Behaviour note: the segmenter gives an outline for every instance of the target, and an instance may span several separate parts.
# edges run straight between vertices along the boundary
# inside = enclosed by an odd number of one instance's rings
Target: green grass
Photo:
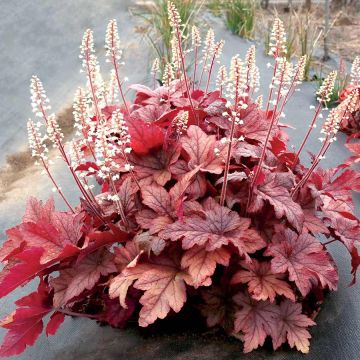
[[[162,75],[166,63],[171,62],[172,57],[171,46],[172,35],[171,31],[171,27],[168,19],[167,0],[155,0],[154,5],[145,8],[132,10],[132,14],[138,17],[142,20],[145,35],[151,46],[153,48],[154,58],[159,58],[160,62],[160,70]],[[188,33],[195,21],[196,17],[203,5],[204,1],[198,0],[173,0],[182,20],[183,28],[183,45],[186,49],[187,43]]]
[[[227,1],[223,1],[222,5],[224,10],[225,16],[225,23],[227,28],[233,33],[238,35],[242,37],[251,38],[253,34],[255,26],[255,19],[256,5],[254,1],[250,0],[229,0]]]

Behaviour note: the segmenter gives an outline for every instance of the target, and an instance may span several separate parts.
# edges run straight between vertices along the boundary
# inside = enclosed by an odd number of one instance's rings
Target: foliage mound
[[[169,2],[169,17],[173,32],[173,62],[167,64],[162,84],[152,89],[142,85],[130,86],[137,93],[133,104],[125,100],[120,67],[121,53],[116,21],[110,21],[106,37],[106,55],[113,68],[109,82],[104,82],[101,78],[90,29],[85,32],[80,53],[88,87],[77,90],[74,105],[77,134],[72,142],[65,144],[55,116],[49,113],[48,99],[39,79],[34,76],[30,82],[34,113],[42,120],[28,123],[30,146],[33,154],[68,207],[68,211],[56,211],[53,199],[43,202],[31,197],[21,223],[7,231],[8,239],[0,250],[1,261],[5,264],[0,281],[0,297],[4,296],[33,279],[38,278],[38,289],[17,301],[15,311],[1,321],[1,326],[8,330],[0,350],[1,357],[19,354],[34,343],[44,328],[44,317],[51,316],[45,327],[46,335],[54,335],[66,316],[83,316],[121,329],[131,317],[138,319],[139,326],[145,327],[181,311],[185,303],[201,312],[209,327],[220,326],[243,341],[245,353],[257,348],[270,336],[275,350],[285,343],[304,353],[309,351],[310,328],[326,292],[337,288],[338,274],[335,262],[326,248],[336,240],[344,244],[352,258],[353,283],[359,262],[359,222],[355,215],[351,191],[360,191],[360,174],[346,165],[324,170],[317,167],[334,140],[340,124],[358,103],[358,92],[351,92],[338,108],[332,110],[322,126],[321,143],[309,169],[300,162],[300,155],[333,86],[332,78],[325,80],[318,93],[319,103],[307,135],[296,153],[287,147],[288,137],[280,120],[286,105],[302,79],[306,58],[301,58],[296,66],[287,61],[284,53],[286,36],[279,18],[274,21],[271,50],[274,57],[272,80],[264,107],[261,96],[253,100],[259,81],[254,47],[250,48],[243,62],[238,55],[232,58],[228,74],[225,66],[219,67],[215,91],[210,91],[212,74],[223,45],[223,41],[215,42],[213,31],[208,33],[204,42],[203,59],[189,76],[185,70],[189,54],[181,51],[181,22],[175,7]],[[73,208],[53,176],[48,146],[50,142],[58,150],[82,194],[79,205]],[[194,48],[203,43],[195,27],[192,31]]]

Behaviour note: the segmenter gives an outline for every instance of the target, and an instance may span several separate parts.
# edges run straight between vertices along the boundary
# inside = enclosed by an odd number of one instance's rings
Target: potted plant
[[[285,107],[301,81],[307,59],[303,56],[295,67],[285,59],[285,34],[282,22],[275,18],[270,49],[274,57],[272,81],[264,104],[261,96],[253,99],[258,89],[259,73],[255,60],[255,48],[251,47],[242,61],[238,55],[233,57],[229,68],[219,67],[215,91],[209,90],[216,63],[221,53],[223,41],[216,42],[211,31],[205,37],[203,59],[189,76],[186,71],[188,56],[181,47],[182,24],[175,6],[169,1],[168,11],[173,33],[173,62],[166,65],[161,85],[153,89],[140,85],[131,86],[137,92],[133,103],[126,101],[120,65],[121,52],[116,20],[109,21],[106,36],[106,55],[113,68],[109,83],[101,79],[91,30],[85,32],[81,48],[82,67],[87,79],[86,89],[77,90],[74,105],[77,136],[66,145],[55,116],[49,113],[49,103],[41,82],[36,76],[31,79],[32,106],[39,122],[28,121],[29,140],[32,153],[67,206],[67,211],[56,211],[53,199],[43,202],[33,198],[29,200],[22,223],[6,231],[8,238],[0,250],[0,257],[5,266],[0,277],[0,297],[4,296],[36,277],[39,281],[36,291],[18,300],[16,310],[0,322],[8,330],[0,350],[1,357],[19,354],[34,343],[44,328],[44,317],[51,315],[45,327],[46,335],[54,335],[66,316],[80,316],[121,328],[129,318],[136,318],[142,328],[181,311],[185,303],[201,312],[209,327],[218,326],[243,340],[245,353],[263,345],[266,338],[271,338],[275,350],[285,343],[304,353],[309,351],[309,327],[315,325],[314,319],[326,292],[336,290],[338,277],[335,261],[327,250],[327,245],[335,241],[343,243],[351,255],[354,280],[360,257],[357,252],[359,223],[353,212],[351,190],[360,191],[360,174],[345,165],[325,170],[317,167],[335,138],[341,122],[354,108],[359,93],[353,92],[336,108],[332,110],[322,125],[321,146],[308,169],[299,160],[310,133],[314,128],[333,86],[333,77],[326,79],[318,93],[319,105],[315,110],[309,131],[296,153],[289,150],[284,126],[280,121]],[[52,175],[49,143],[56,148],[82,194],[79,205],[73,207]],[[196,46],[202,43],[200,34],[195,27],[192,32]]]

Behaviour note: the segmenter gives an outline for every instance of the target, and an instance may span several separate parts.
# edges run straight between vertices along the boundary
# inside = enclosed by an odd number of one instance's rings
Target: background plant
[[[167,8],[167,0],[155,0],[145,6],[140,6],[132,9],[132,14],[140,18],[141,19],[144,33],[153,50],[154,57],[159,59],[160,78],[162,78],[166,64],[172,62],[172,45],[171,43],[173,38],[171,26],[169,22]],[[184,25],[182,28],[182,46],[186,49],[189,44],[188,39],[189,33],[189,29],[196,23],[197,17],[204,5],[204,0],[175,0],[174,3],[178,10]]]
[[[255,27],[256,7],[256,2],[249,0],[230,0],[222,2],[222,5],[224,10],[225,20],[226,27],[233,33],[246,38],[251,38]]]

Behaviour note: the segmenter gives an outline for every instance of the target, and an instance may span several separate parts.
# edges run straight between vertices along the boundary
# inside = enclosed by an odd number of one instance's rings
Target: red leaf
[[[131,147],[135,153],[140,155],[144,155],[148,154],[150,150],[155,148],[162,147],[164,140],[164,133],[162,129],[156,125],[152,123],[145,123],[144,121],[137,119],[131,119],[133,118],[127,120],[128,130],[131,137]]]
[[[230,255],[229,251],[222,247],[213,251],[207,251],[204,246],[193,246],[190,250],[186,251],[181,260],[181,264],[183,268],[187,268],[189,273],[193,279],[193,283],[192,285],[196,288],[203,285],[207,285],[207,286],[211,284],[211,277],[215,270],[217,264],[220,264],[224,266],[229,266]]]
[[[241,119],[243,120],[244,124],[240,126],[237,126],[235,137],[240,137],[242,134],[247,139],[255,140],[259,142],[264,143],[267,136],[269,130],[270,122],[266,118],[264,112],[259,109],[256,104],[252,104],[248,106],[248,107],[241,115]],[[275,126],[272,131],[272,135],[275,131]]]
[[[304,354],[309,352],[309,340],[311,336],[307,328],[316,324],[313,320],[302,314],[302,309],[301,304],[292,302],[288,300],[284,300],[280,305],[280,311],[276,319],[277,326],[276,331],[272,336],[274,349],[276,349],[287,340],[291,348],[295,347]]]
[[[42,319],[52,310],[51,300],[49,298],[49,290],[46,284],[41,280],[37,291],[30,294],[20,299],[16,303],[19,307],[16,311],[1,321],[1,327],[8,329],[0,349],[0,357],[6,357],[19,354],[23,352],[27,346],[32,346],[40,335],[43,329],[43,323]]]
[[[78,165],[75,170],[76,171],[84,171],[88,172],[88,175],[91,175],[96,173],[96,170],[99,170],[99,168],[97,164],[93,162],[86,162],[86,163]]]
[[[275,236],[274,243],[266,250],[265,255],[275,257],[271,260],[272,272],[279,273],[289,272],[289,279],[295,283],[303,296],[307,295],[311,289],[313,285],[320,283],[323,288],[327,286],[332,290],[337,289],[338,275],[337,271],[333,266],[328,255],[325,251],[321,243],[309,234],[303,234],[299,236],[288,228]]]
[[[44,221],[50,224],[52,220],[51,215],[55,210],[54,199],[50,198],[45,204],[40,200],[33,197],[30,197],[27,202],[25,213],[23,217],[23,222],[31,222],[36,223],[39,221]]]
[[[357,163],[360,161],[360,143],[353,143],[349,144],[345,144],[345,145],[354,155],[347,159],[347,162],[348,164]]]
[[[337,235],[342,243],[346,246],[350,254],[353,248],[360,245],[360,227],[356,221],[350,220],[346,218],[338,217],[334,219],[333,218],[331,227],[335,228],[334,229],[335,235]]]
[[[360,191],[360,175],[359,171],[353,170],[345,170],[342,174],[338,176],[335,180],[329,183],[322,189],[324,193],[329,193],[333,195],[339,192],[346,190]]]
[[[279,218],[285,216],[289,222],[291,224],[299,231],[301,231],[303,225],[304,217],[301,206],[293,201],[286,186],[287,185],[281,177],[277,174],[269,173],[266,178],[264,183],[253,190],[256,197],[250,208],[251,211],[256,212],[262,209],[264,201],[268,201],[274,208],[276,217]]]
[[[35,247],[43,249],[43,254],[40,261],[42,265],[56,259],[63,253],[64,249],[67,244],[73,244],[70,240],[74,240],[77,234],[68,233],[64,225],[61,233],[52,225],[44,222],[40,223],[23,223],[17,227],[18,236],[22,238],[26,244],[26,248]]]
[[[48,323],[46,327],[46,332],[47,336],[51,335],[55,335],[59,328],[62,323],[63,323],[65,316],[63,313],[59,312],[56,312],[52,314]]]
[[[276,295],[282,295],[294,301],[295,301],[295,296],[289,284],[285,281],[285,274],[274,274],[271,270],[271,266],[270,262],[258,262],[257,260],[253,259],[251,263],[249,264],[244,261],[240,263],[243,269],[237,272],[233,277],[231,281],[232,284],[243,283],[248,283],[248,290],[254,300],[270,300],[270,302],[274,302]]]
[[[329,231],[326,225],[324,225],[324,221],[316,216],[313,209],[303,209],[304,215],[303,232],[310,232],[314,234],[317,233],[327,234],[330,232]]]
[[[279,311],[277,306],[267,301],[257,301],[253,300],[248,296],[242,293],[239,293],[234,296],[234,301],[242,308],[235,313],[235,319],[234,326],[235,332],[240,332],[244,333],[244,352],[247,353],[263,345],[267,336],[273,334],[276,328],[276,321]]]
[[[106,224],[111,229],[107,231],[97,231],[89,233],[87,237],[89,244],[86,248],[82,250],[78,260],[79,263],[82,258],[100,248],[106,245],[110,245],[116,243],[123,243],[127,241],[130,237],[129,233],[123,231],[114,224]]]
[[[127,299],[127,308],[122,308],[117,299],[111,299],[105,294],[103,298],[104,300],[105,310],[101,314],[98,319],[100,321],[104,321],[112,326],[116,328],[123,328],[128,320],[134,312],[136,308],[136,303],[134,298]]]
[[[30,280],[38,273],[47,266],[40,264],[40,259],[44,251],[42,248],[29,248],[13,257],[18,261],[13,266],[5,268],[2,272],[0,287],[0,298],[5,296],[18,287],[22,285],[26,282]]]

